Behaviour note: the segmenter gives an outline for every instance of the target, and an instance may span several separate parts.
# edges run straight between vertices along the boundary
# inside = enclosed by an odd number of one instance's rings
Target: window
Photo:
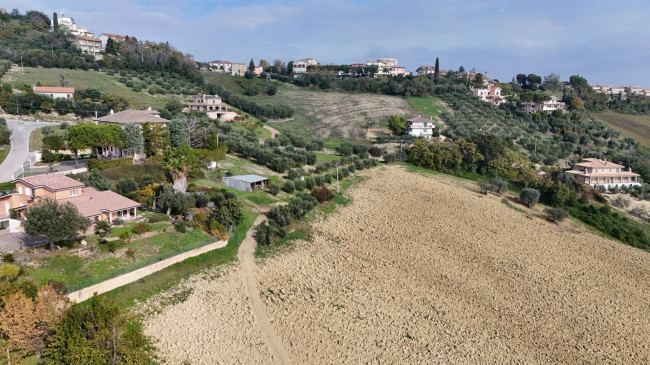
[[[30,196],[31,194],[31,190],[28,186],[27,188],[26,186],[25,195]]]
[[[73,196],[78,196],[78,190],[76,189],[74,189],[70,191],[70,196],[75,197]]]

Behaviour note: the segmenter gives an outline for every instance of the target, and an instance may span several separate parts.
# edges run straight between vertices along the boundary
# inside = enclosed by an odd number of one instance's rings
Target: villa
[[[190,112],[205,112],[210,118],[217,119],[221,121],[232,121],[237,117],[237,113],[228,109],[228,105],[223,102],[221,97],[217,95],[212,95],[200,94],[202,95],[193,96],[191,100],[187,104],[187,110]]]
[[[539,112],[545,112],[550,113],[556,110],[565,110],[565,103],[560,101],[557,97],[551,95],[551,99],[540,103],[532,102],[534,101],[524,102],[521,103],[521,109],[526,112],[530,113]]]
[[[641,185],[640,175],[632,172],[631,169],[624,170],[624,166],[611,162],[594,158],[585,158],[582,162],[575,164],[572,169],[566,172],[575,177],[578,182],[589,185],[594,187],[600,185],[606,188],[617,186],[630,186]]]
[[[432,119],[428,119],[418,116],[418,117],[407,120],[405,124],[405,133],[412,136],[419,137],[430,138],[432,137],[435,126]]]
[[[85,216],[92,224],[101,220],[111,223],[116,219],[129,220],[137,217],[137,208],[141,204],[111,191],[99,191],[67,176],[60,174],[47,174],[21,178],[14,181],[16,185],[15,190],[6,195],[0,197],[0,227],[6,228],[10,227],[11,213],[21,216],[23,210],[42,199],[53,199],[60,203],[69,202],[75,206],[81,215]]]

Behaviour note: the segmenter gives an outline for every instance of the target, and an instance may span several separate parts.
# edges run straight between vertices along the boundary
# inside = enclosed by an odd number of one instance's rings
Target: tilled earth
[[[350,364],[512,363],[545,364],[589,363],[650,364],[650,254],[599,236],[571,220],[558,225],[544,221],[538,211],[518,212],[501,203],[500,198],[478,194],[472,184],[441,175],[420,175],[395,166],[363,172],[372,177],[349,191],[353,202],[314,225],[313,242],[298,242],[294,248],[258,263],[259,288],[271,320],[294,364]],[[195,290],[184,303],[169,307],[146,321],[146,332],[162,341],[161,356],[171,360],[189,360],[196,363],[274,363],[260,340],[236,275],[226,275],[215,280],[196,281]],[[208,347],[191,345],[199,339]]]

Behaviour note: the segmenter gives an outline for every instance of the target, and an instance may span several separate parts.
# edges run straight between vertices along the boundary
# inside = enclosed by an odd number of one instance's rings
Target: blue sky
[[[556,1],[502,0],[488,1],[451,0],[433,1],[407,0],[321,0],[277,0],[273,1],[251,0],[205,0],[183,1],[122,0],[100,1],[4,0],[0,6],[25,10],[41,10],[50,16],[55,10],[74,17],[77,23],[86,26],[98,35],[104,32],[128,35],[153,41],[168,41],[178,49],[202,61],[222,59],[241,62],[280,59],[285,61],[313,56],[322,63],[348,64],[382,57],[399,59],[399,64],[413,71],[420,65],[432,65],[438,56],[442,69],[474,68],[502,81],[508,81],[518,73],[533,73],[544,76],[552,72],[560,74],[563,80],[576,73],[586,77],[591,83],[650,87],[650,0],[572,0]]]

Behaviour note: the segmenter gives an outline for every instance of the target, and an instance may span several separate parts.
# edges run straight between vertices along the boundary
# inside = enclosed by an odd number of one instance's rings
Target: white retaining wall
[[[68,294],[68,300],[75,302],[82,302],[92,297],[95,293],[102,294],[131,283],[154,273],[172,265],[198,255],[217,249],[225,247],[228,241],[216,241],[216,242],[179,254],[144,267],[121,275],[116,277],[90,286]]]

